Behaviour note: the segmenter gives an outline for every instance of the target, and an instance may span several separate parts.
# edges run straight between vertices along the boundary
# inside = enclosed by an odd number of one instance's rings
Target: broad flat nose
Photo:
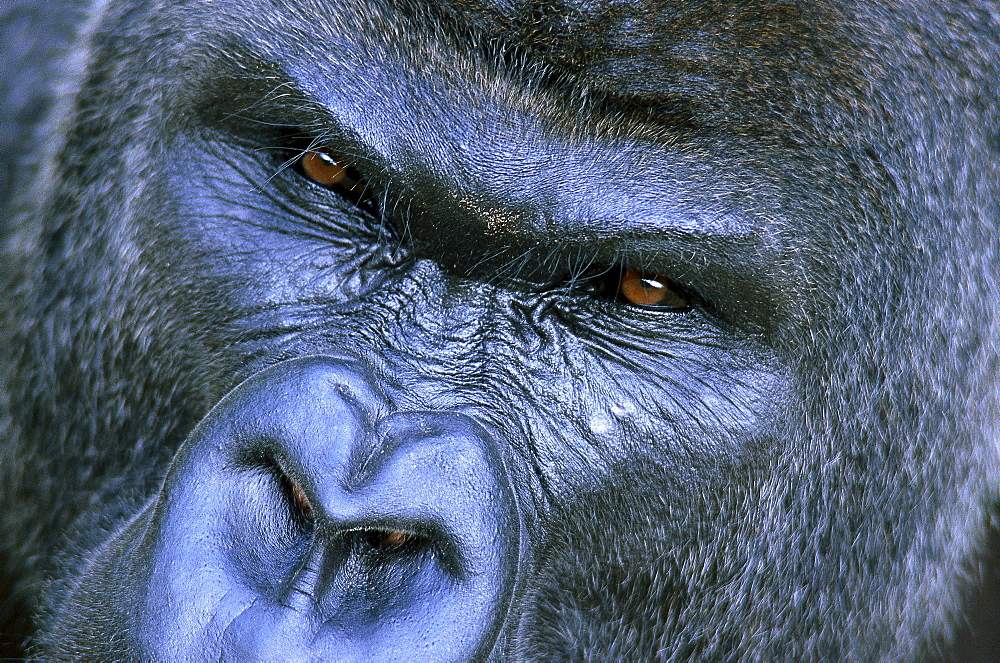
[[[493,437],[469,416],[446,412],[396,412],[359,363],[333,357],[306,357],[275,365],[238,386],[200,423],[178,453],[156,501],[107,550],[120,569],[136,568],[142,589],[131,602],[143,652],[170,659],[311,660],[466,660],[488,657],[508,610],[521,551],[518,509],[501,454]]]

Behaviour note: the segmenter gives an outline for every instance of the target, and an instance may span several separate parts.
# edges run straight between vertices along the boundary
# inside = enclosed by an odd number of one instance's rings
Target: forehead
[[[634,137],[646,133],[697,136],[714,142],[707,150],[735,150],[766,166],[778,152],[792,161],[809,157],[800,147],[829,147],[830,126],[844,126],[867,101],[866,66],[850,27],[858,21],[816,3],[780,2],[676,1],[510,2],[499,0],[360,0],[355,2],[192,0],[187,5],[171,4],[164,12],[180,16],[192,41],[210,54],[237,43],[255,58],[271,61],[292,77],[321,83],[325,79],[371,100],[407,93],[464,89],[500,93],[499,105],[530,106],[536,116],[556,115],[560,125],[573,126],[590,110],[584,102],[598,96],[607,109],[605,129]],[[600,122],[587,122],[587,135],[601,134]]]
[[[835,56],[846,43],[848,20],[820,3],[650,0],[644,1],[597,0],[584,2],[479,0],[316,2],[312,0],[295,0],[279,3],[194,0],[184,8],[186,24],[196,30],[235,29],[245,34],[265,32],[295,34],[299,46],[322,48],[324,36],[363,41],[366,34],[380,33],[405,46],[424,36],[451,30],[460,41],[476,41],[516,50],[516,57],[541,61],[594,89],[651,100],[676,96],[745,99],[747,95],[774,95],[796,80],[783,75],[796,70],[810,79],[822,76],[831,65],[844,74],[845,63]]]
[[[607,0],[580,2],[541,1],[512,3],[483,1],[471,4],[457,0],[451,5],[459,12],[528,48],[533,52],[597,86],[635,94],[660,95],[666,90],[707,91],[720,76],[729,84],[756,79],[769,70],[779,69],[806,54],[816,58],[838,20],[819,3],[664,0],[631,1]]]

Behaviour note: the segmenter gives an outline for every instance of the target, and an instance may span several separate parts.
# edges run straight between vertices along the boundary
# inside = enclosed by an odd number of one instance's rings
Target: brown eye
[[[626,268],[622,270],[618,288],[618,294],[621,299],[631,304],[642,307],[661,309],[686,309],[690,307],[690,302],[675,290],[671,281],[665,277],[655,273]]]
[[[356,170],[347,164],[346,159],[326,150],[309,150],[302,153],[298,160],[298,170],[306,177],[318,185],[334,191],[363,210],[374,215],[378,215],[378,208],[373,198],[371,189]]]
[[[344,181],[348,175],[346,165],[335,156],[325,151],[307,151],[300,157],[300,164],[304,175],[318,184],[327,187],[333,187]]]

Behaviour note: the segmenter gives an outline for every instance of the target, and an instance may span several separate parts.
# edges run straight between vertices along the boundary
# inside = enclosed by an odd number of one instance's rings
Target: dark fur
[[[501,645],[509,658],[837,660],[912,659],[992,651],[994,559],[988,551],[1000,478],[998,455],[1000,8],[992,3],[510,2],[372,2],[344,9],[328,2],[283,14],[268,2],[240,17],[244,3],[128,2],[74,11],[18,4],[0,11],[4,230],[2,302],[2,544],[7,638],[18,647],[33,610],[42,635],[30,641],[41,658],[93,655],[109,634],[128,635],[111,614],[92,639],[65,631],[82,606],[73,584],[95,551],[154,495],[179,444],[214,403],[249,374],[292,355],[347,349],[371,363],[413,409],[463,409],[498,431],[514,455],[533,551]],[[264,157],[288,131],[357,151],[360,166],[384,187],[397,231],[346,234],[353,211]],[[640,254],[705,300],[688,318],[644,315],[563,285],[585,266],[634,260]],[[670,235],[651,252],[616,244],[601,227],[571,225],[547,197],[580,205],[589,221],[647,191],[661,206],[696,219],[693,237]],[[319,126],[309,83],[333,79],[347,118],[342,136]],[[713,219],[748,223],[746,232],[711,237]],[[513,215],[497,241],[487,231],[492,209]],[[388,137],[389,151],[364,153],[373,136]],[[550,225],[523,221],[538,212]]]

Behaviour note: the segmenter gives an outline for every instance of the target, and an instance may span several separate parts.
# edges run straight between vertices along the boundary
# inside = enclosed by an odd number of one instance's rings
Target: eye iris
[[[639,306],[656,307],[685,308],[690,304],[681,296],[671,289],[669,280],[657,274],[629,268],[623,270],[619,286],[620,296],[629,303]]]
[[[347,177],[347,167],[334,156],[324,151],[308,151],[301,156],[301,171],[309,178],[323,186],[330,187],[340,183]]]

